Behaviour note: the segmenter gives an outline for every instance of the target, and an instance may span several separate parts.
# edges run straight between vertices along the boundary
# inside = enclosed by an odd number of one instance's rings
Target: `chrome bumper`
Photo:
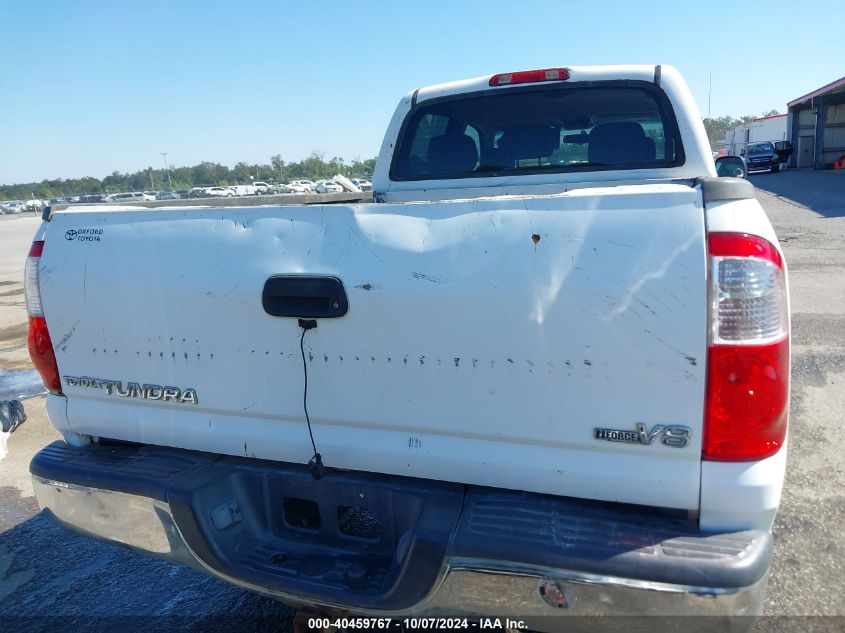
[[[677,616],[703,615],[714,616],[746,616],[759,614],[767,580],[767,574],[751,586],[728,589],[649,582],[531,565],[518,566],[485,559],[447,557],[437,579],[427,597],[409,609],[398,611],[356,609],[355,614],[379,617],[459,615],[521,618],[531,629],[550,630],[567,625],[560,620],[545,616],[640,616],[644,615]],[[177,526],[167,502],[143,496],[66,483],[32,475],[37,501],[45,512],[70,529],[99,539],[120,543],[138,550],[197,568],[238,586],[276,598],[293,606],[319,612],[342,613],[350,611],[341,604],[319,603],[259,586],[225,575],[205,564],[190,548]],[[706,628],[713,630],[713,621],[705,621]]]

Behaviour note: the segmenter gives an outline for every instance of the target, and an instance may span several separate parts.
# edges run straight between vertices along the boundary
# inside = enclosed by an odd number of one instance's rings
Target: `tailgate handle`
[[[335,318],[344,316],[348,309],[347,295],[340,279],[332,276],[288,275],[276,275],[269,278],[265,283],[262,295],[263,309],[272,316],[301,318]]]

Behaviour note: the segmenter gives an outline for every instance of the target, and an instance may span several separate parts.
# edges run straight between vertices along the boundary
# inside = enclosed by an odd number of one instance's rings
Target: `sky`
[[[785,113],[787,102],[845,75],[841,52],[845,30],[845,5],[842,1],[692,2],[613,1],[422,1],[290,2],[255,0],[248,2],[129,0],[0,0],[0,92],[0,184],[94,176],[164,167],[163,151],[170,165],[187,166],[206,160],[233,166],[236,162],[267,163],[275,153],[288,162],[304,159],[314,150],[349,160],[376,156],[390,116],[402,95],[420,86],[513,70],[591,64],[670,64],[680,68],[704,116],[759,114],[772,109]]]

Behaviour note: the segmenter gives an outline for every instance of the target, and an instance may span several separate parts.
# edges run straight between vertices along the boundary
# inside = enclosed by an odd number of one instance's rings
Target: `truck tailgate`
[[[306,462],[312,453],[303,408],[303,368],[297,319],[269,316],[261,305],[265,280],[279,274],[335,275],[348,293],[348,314],[324,320],[305,336],[309,410],[318,449],[328,467],[387,473],[571,496],[688,509],[698,509],[706,350],[707,302],[702,191],[677,183],[579,189],[565,194],[426,203],[59,212],[50,221],[41,263],[41,292],[68,403],[68,419],[76,433],[289,462]],[[197,397],[144,398],[145,384],[195,390]],[[660,426],[689,428],[687,445],[673,445]]]

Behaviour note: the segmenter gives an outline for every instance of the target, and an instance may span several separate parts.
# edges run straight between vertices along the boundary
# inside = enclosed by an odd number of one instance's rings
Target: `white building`
[[[753,119],[736,127],[726,133],[724,142],[725,154],[739,156],[744,148],[750,143],[765,141],[775,142],[787,140],[787,114],[769,116]]]

